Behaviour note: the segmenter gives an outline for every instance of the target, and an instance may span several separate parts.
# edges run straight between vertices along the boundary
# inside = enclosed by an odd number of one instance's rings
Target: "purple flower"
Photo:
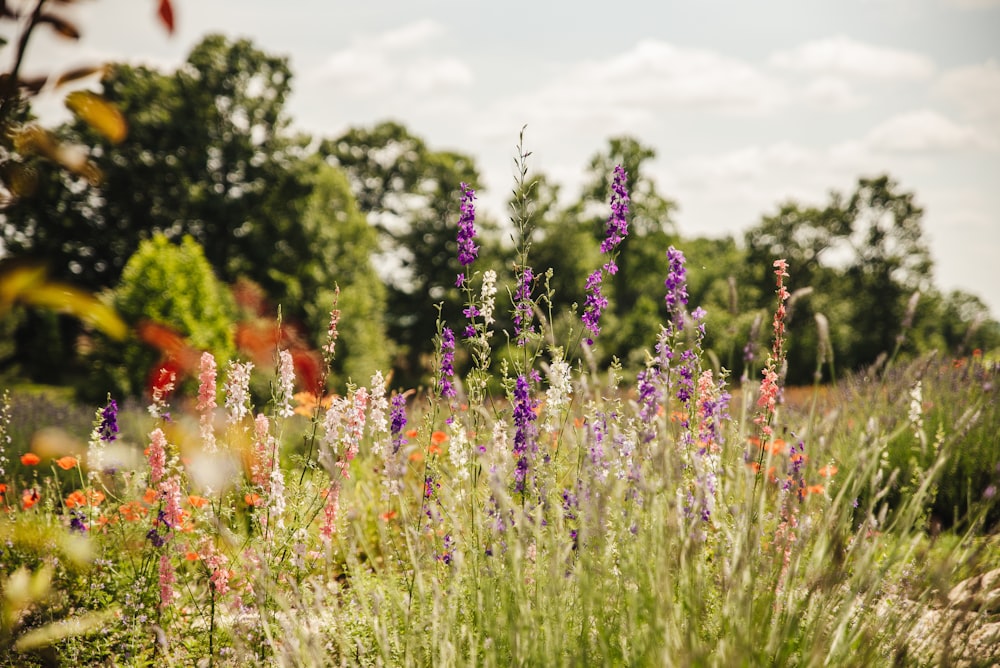
[[[534,332],[534,327],[532,323],[533,315],[533,306],[531,300],[531,293],[534,277],[532,267],[525,267],[522,272],[517,290],[514,296],[515,305],[514,320],[515,335],[519,344],[523,344],[527,333]]]
[[[686,282],[685,258],[683,252],[670,246],[666,253],[668,264],[668,274],[665,283],[666,291],[665,300],[668,312],[676,330],[680,330],[683,326],[683,316],[684,308],[688,302],[688,296]]]
[[[400,394],[392,396],[390,416],[390,432],[392,437],[393,449],[393,454],[397,453],[406,440],[403,436],[403,430],[407,421],[405,413],[406,400],[404,396]]]
[[[599,334],[600,330],[599,322],[601,314],[608,307],[608,300],[601,292],[602,278],[602,272],[599,268],[588,277],[585,288],[587,294],[582,319],[586,329],[590,334],[587,339],[588,346],[594,344],[593,338]]]
[[[459,263],[464,267],[469,265],[477,258],[478,248],[472,240],[476,233],[474,225],[475,219],[475,191],[465,183],[460,183],[463,192],[457,238],[458,244],[458,255]]]
[[[101,440],[107,443],[116,440],[119,430],[117,421],[118,407],[116,401],[109,398],[108,404],[102,410],[98,430]]]
[[[146,538],[150,540],[154,547],[158,548],[163,547],[166,542],[165,538],[159,534],[155,528],[151,528],[146,534]]]
[[[626,217],[628,213],[629,194],[627,188],[627,174],[620,164],[614,168],[614,176],[612,185],[611,208],[611,213],[606,226],[606,237],[601,245],[601,252],[606,254],[616,249],[628,234],[628,227]]]
[[[627,217],[629,197],[626,186],[627,175],[622,167],[616,165],[612,187],[611,208],[612,212],[606,224],[606,236],[601,245],[601,253],[610,254],[615,252],[628,233]],[[586,297],[582,319],[584,326],[590,334],[587,339],[588,345],[593,345],[593,338],[599,334],[600,330],[599,322],[601,315],[608,305],[608,301],[601,291],[603,274],[616,275],[618,267],[613,257],[610,257],[601,268],[596,270],[588,277],[585,287]]]
[[[444,327],[441,334],[441,345],[440,349],[442,357],[441,359],[440,378],[438,384],[440,390],[443,397],[455,397],[457,393],[450,379],[454,376],[454,370],[453,365],[454,361],[455,341],[454,334],[450,328]]]
[[[86,516],[81,512],[73,510],[71,513],[72,518],[70,522],[70,530],[83,534],[87,531],[87,527],[84,521]]]
[[[516,381],[514,395],[515,403],[513,415],[515,426],[515,434],[513,448],[513,453],[516,459],[515,478],[515,490],[523,493],[525,489],[525,483],[528,466],[528,454],[536,449],[537,426],[534,424],[536,417],[534,410],[536,403],[531,397],[529,381],[524,375],[519,375]]]

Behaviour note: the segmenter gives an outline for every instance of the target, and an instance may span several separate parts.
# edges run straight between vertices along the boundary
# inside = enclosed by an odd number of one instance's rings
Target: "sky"
[[[577,193],[590,158],[613,136],[629,134],[657,152],[647,169],[659,192],[679,205],[674,221],[683,236],[741,235],[787,200],[823,206],[833,190],[849,195],[861,177],[887,173],[924,208],[924,228],[933,255],[935,285],[944,290],[960,289],[977,295],[1000,317],[1000,0],[674,0],[601,2],[402,0],[346,3],[327,0],[174,0],[176,32],[169,36],[155,17],[157,0],[91,0],[71,8],[83,37],[75,44],[40,37],[29,46],[24,72],[60,70],[83,64],[123,61],[173,70],[208,32],[249,38],[264,52],[288,57],[294,77],[287,107],[294,127],[323,138],[388,119],[399,121],[433,148],[472,154],[484,175],[478,204],[501,219],[513,181],[513,160],[519,132],[524,125],[530,168],[548,174],[570,199]],[[59,118],[59,97],[50,94],[38,102],[44,118]]]

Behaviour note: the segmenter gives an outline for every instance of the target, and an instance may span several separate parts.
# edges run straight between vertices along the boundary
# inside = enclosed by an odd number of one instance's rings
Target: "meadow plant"
[[[726,370],[714,368],[704,350],[706,314],[699,306],[689,311],[685,254],[672,246],[664,258],[664,321],[642,368],[630,383],[616,364],[602,370],[572,363],[573,341],[593,343],[606,302],[600,282],[618,271],[614,253],[628,232],[628,175],[615,168],[602,264],[589,275],[583,311],[567,341],[556,342],[530,255],[531,222],[523,196],[513,213],[519,247],[505,304],[498,304],[497,270],[476,268],[474,191],[463,183],[456,235],[465,307],[461,323],[439,322],[434,378],[427,390],[392,388],[382,372],[338,395],[321,397],[324,387],[297,387],[289,352],[274,350],[274,384],[266,406],[254,405],[251,362],[227,359],[221,388],[212,354],[201,356],[196,397],[177,396],[169,368],[157,377],[146,414],[119,412],[112,398],[96,414],[85,463],[66,452],[35,452],[10,439],[8,400],[0,412],[0,483],[7,512],[0,520],[0,566],[4,575],[0,665],[44,665],[50,655],[77,665],[658,665],[880,665],[920,661],[911,635],[922,610],[942,605],[942,584],[971,563],[989,563],[990,543],[970,530],[948,550],[932,553],[937,580],[913,576],[929,556],[926,509],[945,490],[941,480],[963,436],[996,419],[983,398],[993,391],[998,368],[976,361],[972,413],[937,414],[925,404],[940,388],[929,367],[894,397],[893,423],[873,401],[852,404],[851,412],[801,415],[782,406],[789,266],[776,260],[773,342],[758,381],[731,388]],[[109,465],[104,452],[126,420],[145,420],[145,438],[124,446],[146,454],[135,464]],[[993,508],[998,473],[984,482],[971,524],[981,529]],[[513,314],[501,360],[493,360],[497,308]],[[336,353],[339,312],[334,301],[323,356],[328,371]],[[526,193],[526,152],[518,146],[519,192]],[[491,375],[498,373],[502,394],[488,392]]]

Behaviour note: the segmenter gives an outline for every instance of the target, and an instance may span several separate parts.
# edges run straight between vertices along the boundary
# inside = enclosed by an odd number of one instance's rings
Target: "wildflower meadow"
[[[788,303],[797,276],[782,257],[768,263],[774,291],[769,348],[735,378],[704,350],[707,311],[689,301],[685,249],[670,247],[662,259],[661,299],[668,312],[638,371],[594,361],[608,304],[607,281],[619,274],[618,249],[629,233],[629,176],[620,164],[607,176],[612,186],[600,263],[592,267],[571,327],[556,327],[551,304],[551,275],[532,269],[532,193],[522,148],[511,221],[517,258],[512,267],[481,266],[477,240],[475,191],[464,183],[450,226],[457,244],[462,319],[438,318],[432,378],[418,387],[397,386],[387,368],[332,393],[327,382],[343,323],[335,291],[318,382],[308,383],[279,339],[267,364],[202,352],[186,370],[171,365],[155,369],[145,406],[112,395],[82,416],[91,432],[85,444],[27,428],[37,413],[52,415],[58,400],[7,391],[0,406],[0,666],[761,666],[987,665],[999,659],[1000,541],[996,538],[1000,460],[997,361],[978,351],[963,357],[888,358],[881,367],[810,388],[787,388]],[[817,365],[827,364],[830,341],[820,336]]]

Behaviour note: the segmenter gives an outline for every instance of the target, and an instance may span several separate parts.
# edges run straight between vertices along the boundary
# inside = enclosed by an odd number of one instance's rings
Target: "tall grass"
[[[286,357],[276,350],[270,398],[256,407],[248,391],[250,367],[203,356],[198,397],[174,395],[175,378],[163,377],[147,414],[98,409],[85,453],[44,450],[19,461],[27,446],[8,410],[0,421],[5,514],[0,520],[3,596],[0,665],[356,665],[387,666],[768,665],[880,665],[927,662],[911,635],[921,610],[942,605],[955,579],[1000,561],[987,531],[996,472],[963,487],[968,497],[951,539],[932,542],[929,530],[946,475],[974,442],[977,463],[996,465],[995,365],[973,357],[962,370],[932,362],[894,369],[881,382],[853,379],[829,410],[792,411],[782,402],[787,268],[777,261],[774,342],[759,384],[746,381],[733,401],[725,372],[714,372],[702,349],[704,312],[687,307],[683,253],[671,248],[664,265],[669,316],[635,383],[626,384],[617,364],[601,370],[590,364],[588,337],[599,346],[600,278],[612,271],[616,241],[606,244],[607,262],[588,289],[587,318],[557,346],[543,282],[530,272],[530,202],[522,196],[512,216],[522,245],[505,306],[470,248],[473,193],[467,190],[463,208],[463,287],[468,322],[440,323],[434,380],[426,390],[389,390],[381,374],[337,397],[293,396]],[[496,307],[513,311],[515,325],[502,358],[492,358]],[[913,400],[914,373],[925,396],[951,390],[957,406],[944,409]],[[620,234],[628,192],[615,191],[608,235]],[[143,425],[141,441],[119,437],[117,421]],[[325,353],[328,364],[335,354],[338,313],[334,308]],[[469,370],[455,374],[455,347],[468,350]],[[979,385],[955,384],[957,371],[974,374]],[[520,193],[527,193],[523,151],[519,151]],[[488,391],[497,374],[503,391]]]

